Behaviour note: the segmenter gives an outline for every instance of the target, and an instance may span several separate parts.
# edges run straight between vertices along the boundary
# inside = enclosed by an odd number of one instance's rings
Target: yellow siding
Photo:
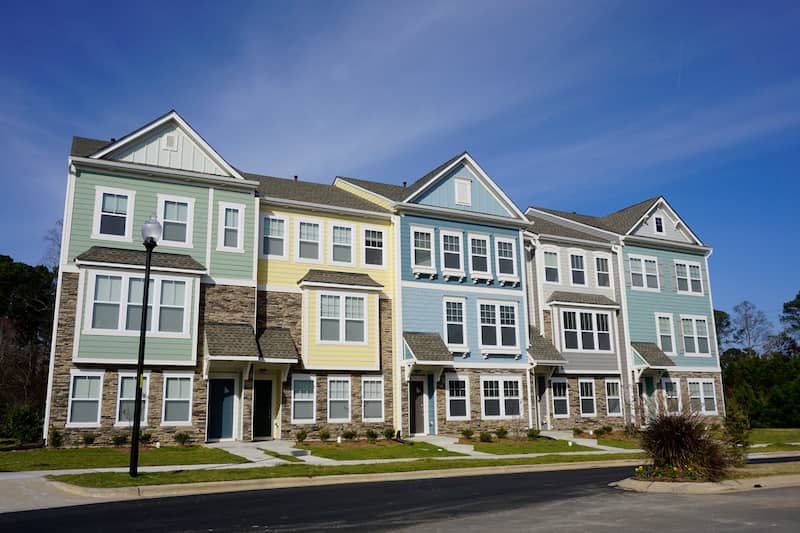
[[[355,186],[345,181],[339,179],[335,181],[335,186],[343,189],[354,195],[371,202],[377,204],[386,209],[392,209],[393,202],[386,199],[385,198]]]

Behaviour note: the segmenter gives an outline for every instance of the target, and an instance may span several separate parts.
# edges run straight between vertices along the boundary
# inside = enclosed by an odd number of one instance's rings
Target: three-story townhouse
[[[395,362],[402,372],[393,392],[401,406],[402,434],[417,435],[444,433],[455,434],[465,427],[491,430],[501,426],[526,428],[532,423],[530,396],[526,291],[521,232],[529,223],[514,204],[465,151],[409,185],[399,186],[370,181],[338,177],[334,184],[392,210],[396,214],[395,229],[399,240],[398,295],[402,312],[396,320],[396,328],[402,332],[403,347],[395,353]]]

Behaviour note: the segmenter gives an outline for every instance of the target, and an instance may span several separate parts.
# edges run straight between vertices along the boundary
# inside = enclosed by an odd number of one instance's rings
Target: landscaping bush
[[[540,437],[541,432],[540,430],[531,428],[532,429],[528,429],[527,434],[528,439],[530,440],[534,440]]]
[[[733,465],[739,467],[745,465],[747,451],[749,444],[749,422],[745,414],[734,402],[727,406],[725,422],[725,429],[723,437],[729,462]]]
[[[479,435],[479,440],[482,442],[489,443],[487,442],[492,442],[492,434],[486,431],[482,431]]]
[[[499,439],[502,439],[506,437],[508,433],[508,430],[504,427],[500,426],[495,432],[495,433]]]
[[[112,438],[112,442],[115,447],[119,447],[123,446],[127,444],[128,438],[127,434],[115,434]]]
[[[144,433],[140,433],[140,443],[144,445],[148,445],[151,443],[152,439],[152,434],[148,432],[142,432]]]
[[[599,437],[601,437],[607,433],[605,429],[602,427],[600,428],[594,429],[593,432],[594,436]]]
[[[601,429],[603,430],[605,434],[609,434],[613,433],[614,429],[612,426],[608,425],[604,425]]]
[[[579,427],[575,427],[574,429],[573,427],[573,436],[577,437],[583,435],[584,433],[584,429]]]
[[[385,428],[383,432],[384,437],[388,440],[391,440],[395,438],[396,432],[394,428]]]
[[[354,440],[358,437],[358,433],[356,431],[352,430],[344,430],[341,435],[343,439],[350,441]]]
[[[319,431],[319,436],[320,440],[324,442],[329,440],[330,438],[330,433],[328,430],[324,429]]]
[[[82,436],[82,440],[84,445],[86,446],[90,446],[94,443],[96,438],[95,434],[90,432],[91,433],[84,433]]]
[[[305,430],[300,430],[295,433],[295,437],[297,442],[302,443],[307,439],[308,435],[307,431]]]
[[[696,415],[688,414],[670,415],[658,414],[641,434],[641,446],[648,454],[652,460],[654,469],[671,472],[689,468],[701,477],[714,481],[722,478],[728,466],[728,461],[723,446],[712,438],[702,422]]]
[[[53,448],[60,448],[63,444],[63,437],[62,433],[58,431],[53,429],[50,434],[49,445]]]
[[[379,435],[377,432],[372,429],[368,429],[365,431],[365,435],[368,441],[369,442],[374,444],[377,440]]]
[[[5,423],[2,429],[4,434],[12,438],[19,443],[30,443],[39,441],[41,437],[42,425],[42,420],[41,415],[37,409],[27,405],[16,405],[9,408],[6,414],[6,418]]]
[[[632,438],[639,437],[640,431],[634,423],[629,423],[624,426],[624,433],[627,437]]]
[[[185,446],[190,442],[191,438],[189,434],[185,432],[179,432],[174,435],[174,438],[178,445],[183,446]]]

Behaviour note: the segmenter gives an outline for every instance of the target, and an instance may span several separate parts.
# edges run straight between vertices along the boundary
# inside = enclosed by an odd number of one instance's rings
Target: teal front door
[[[235,381],[234,379],[210,379],[209,391],[208,440],[228,439],[233,438]]]

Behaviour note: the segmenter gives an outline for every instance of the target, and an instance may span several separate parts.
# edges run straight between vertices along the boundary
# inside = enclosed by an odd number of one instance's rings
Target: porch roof
[[[243,323],[205,323],[205,335],[206,349],[209,356],[214,357],[247,358],[259,358],[259,351],[252,325]]]
[[[277,359],[298,361],[298,352],[294,341],[288,328],[265,328],[258,333],[258,345],[260,349],[262,357],[266,359]]]
[[[439,334],[426,332],[404,332],[403,335],[405,342],[416,361],[421,363],[430,362],[452,362],[453,358],[452,354],[444,342]]]
[[[647,364],[650,368],[659,368],[675,366],[674,362],[654,343],[648,342],[632,342],[631,345],[635,351]]]

